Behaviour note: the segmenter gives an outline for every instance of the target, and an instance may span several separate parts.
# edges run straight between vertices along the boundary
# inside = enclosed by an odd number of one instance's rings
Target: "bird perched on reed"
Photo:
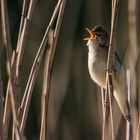
[[[103,88],[106,88],[106,67],[108,55],[109,45],[109,35],[105,27],[98,25],[93,28],[93,30],[85,29],[89,32],[90,36],[91,37],[84,39],[89,41],[87,43],[87,44],[89,52],[88,53],[88,67],[90,75],[93,81]],[[116,52],[115,53],[114,63],[113,74],[113,82],[114,92],[113,94],[118,104],[123,115],[126,120],[131,121],[129,107],[127,99],[127,95],[125,87],[125,74],[123,68]]]

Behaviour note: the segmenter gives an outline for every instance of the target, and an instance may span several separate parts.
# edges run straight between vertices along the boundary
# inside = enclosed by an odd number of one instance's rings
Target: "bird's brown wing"
[[[115,58],[114,65],[114,72],[121,71],[122,69],[122,65],[117,53],[116,51],[115,53],[115,57],[114,60]]]

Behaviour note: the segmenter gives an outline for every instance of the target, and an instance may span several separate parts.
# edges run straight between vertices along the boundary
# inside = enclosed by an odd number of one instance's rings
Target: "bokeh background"
[[[64,15],[60,32],[54,61],[51,88],[51,92],[49,104],[48,123],[48,135],[47,133],[48,140],[100,140],[102,135],[102,118],[101,97],[100,88],[91,79],[88,72],[87,60],[88,56],[88,49],[84,40],[82,39],[88,36],[88,34],[85,29],[87,27],[91,29],[96,25],[100,24],[105,26],[110,32],[111,20],[111,0],[67,0]],[[135,12],[130,13],[129,8],[129,0],[120,1],[116,35],[116,49],[121,60],[124,65],[125,69],[132,68],[131,74],[133,78],[132,87],[135,91],[131,93],[133,106],[131,107],[137,110],[139,109],[140,82],[140,72],[139,74],[140,66],[139,45],[140,27],[140,1],[136,0]],[[29,31],[28,40],[26,46],[26,51],[22,68],[22,92],[24,92],[25,87],[34,58],[49,22],[56,4],[58,0],[38,0],[33,16],[33,17]],[[34,89],[30,107],[25,131],[25,135],[28,140],[34,140],[39,139],[40,129],[41,121],[40,123],[42,85],[43,81],[44,61],[42,62],[37,81]],[[16,49],[17,39],[19,28],[22,9],[22,0],[7,0],[12,45],[12,49]],[[6,93],[7,80],[6,63],[6,53],[2,43],[2,38],[0,33],[0,50],[2,69],[2,76],[4,88],[4,93]],[[115,132],[119,140],[124,140],[125,123],[123,118],[122,122],[119,126],[120,130]],[[132,13],[136,22],[131,26],[129,18]],[[121,114],[119,110],[116,106],[115,118],[117,118],[117,114]],[[134,42],[132,44],[130,39]],[[129,37],[131,33],[132,37]],[[138,111],[137,114],[138,119]],[[1,26],[0,31],[1,33]],[[46,50],[47,52],[47,45]]]

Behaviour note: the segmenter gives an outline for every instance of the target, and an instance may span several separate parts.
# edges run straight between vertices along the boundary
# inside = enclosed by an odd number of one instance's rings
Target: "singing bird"
[[[90,35],[90,37],[85,39],[86,40],[88,40],[87,44],[89,52],[88,53],[88,67],[90,75],[93,81],[103,88],[106,88],[106,67],[108,54],[109,46],[109,36],[108,32],[104,26],[98,25],[91,30],[90,30],[86,28]],[[113,84],[114,92],[113,94],[116,100],[125,119],[129,121],[130,122],[131,120],[130,111],[128,103],[126,90],[125,85],[125,74],[122,66],[118,56],[116,52],[115,53],[114,63],[113,74]]]

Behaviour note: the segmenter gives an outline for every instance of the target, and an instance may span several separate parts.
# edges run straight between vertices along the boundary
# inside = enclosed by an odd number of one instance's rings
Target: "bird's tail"
[[[128,103],[127,96],[125,93],[121,92],[121,90],[117,90],[116,88],[114,95],[115,98],[117,102],[124,117],[124,118],[130,122],[131,122],[130,108]]]

